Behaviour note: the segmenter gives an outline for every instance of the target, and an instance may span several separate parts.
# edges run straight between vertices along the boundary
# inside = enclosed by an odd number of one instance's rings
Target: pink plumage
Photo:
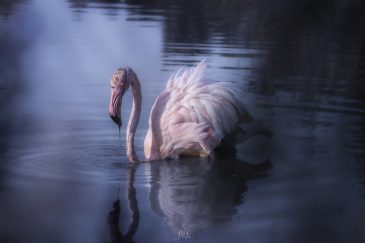
[[[168,80],[166,88],[157,98],[151,110],[149,121],[149,127],[144,144],[144,152],[147,160],[155,160],[169,158],[177,158],[180,156],[214,156],[214,150],[221,145],[222,140],[227,136],[235,132],[241,123],[252,119],[243,103],[243,94],[240,88],[237,84],[231,82],[215,81],[210,80],[205,77],[205,70],[206,66],[205,62],[200,62],[197,66],[190,68],[180,70]],[[112,78],[112,87],[117,87],[121,83],[121,94],[124,94],[124,88],[131,84],[132,88],[139,87],[139,82],[137,77],[131,69],[125,69],[128,75],[118,75],[119,78]],[[134,136],[135,129],[138,122],[140,110],[136,112],[132,112],[127,132],[127,153],[132,146],[128,146],[131,138],[131,133]],[[138,109],[135,103],[139,98],[140,90],[134,90],[134,108]],[[116,114],[115,107],[110,106],[111,114]],[[133,78],[122,78],[131,74]],[[138,158],[134,159],[129,157],[130,161],[138,160]],[[133,84],[138,82],[138,86]]]

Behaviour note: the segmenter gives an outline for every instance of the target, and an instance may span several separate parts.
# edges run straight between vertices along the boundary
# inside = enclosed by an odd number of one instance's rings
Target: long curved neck
[[[126,135],[126,142],[127,140],[126,148],[127,156],[130,162],[139,162],[139,160],[134,147],[134,138],[135,134],[138,124],[141,112],[142,96],[140,83],[136,75],[133,71],[132,69],[128,68],[127,70],[128,74],[128,78],[130,78],[132,91],[133,95],[133,102],[132,109],[129,120]]]

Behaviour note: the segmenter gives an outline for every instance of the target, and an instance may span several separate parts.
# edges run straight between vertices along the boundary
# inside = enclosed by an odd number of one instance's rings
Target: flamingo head
[[[128,77],[128,72],[126,68],[120,68],[116,70],[116,71],[113,75],[110,82],[111,88],[111,94],[109,106],[109,114],[111,118],[118,126],[120,128],[122,124],[121,115],[121,108],[122,98],[125,93],[129,87],[130,83],[130,81]]]

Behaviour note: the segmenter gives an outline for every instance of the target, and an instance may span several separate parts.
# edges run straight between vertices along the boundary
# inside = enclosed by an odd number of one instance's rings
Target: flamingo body
[[[150,160],[170,158],[177,158],[180,156],[213,156],[214,151],[220,144],[222,139],[234,131],[242,121],[250,117],[242,102],[242,94],[239,88],[228,82],[220,82],[208,80],[204,75],[206,64],[202,62],[195,67],[180,71],[170,78],[165,89],[157,98],[152,108],[149,121],[149,128],[145,140],[144,149],[146,158]],[[155,143],[156,146],[151,145]]]

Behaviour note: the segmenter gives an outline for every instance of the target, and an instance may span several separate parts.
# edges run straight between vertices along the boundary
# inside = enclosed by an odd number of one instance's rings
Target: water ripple
[[[106,183],[124,180],[125,173],[129,166],[126,158],[121,155],[122,148],[116,144],[108,143],[95,143],[93,144],[69,144],[53,146],[41,146],[34,148],[30,148],[22,151],[12,158],[13,164],[7,169],[12,173],[27,177],[68,180],[74,180],[82,182],[97,182]]]

